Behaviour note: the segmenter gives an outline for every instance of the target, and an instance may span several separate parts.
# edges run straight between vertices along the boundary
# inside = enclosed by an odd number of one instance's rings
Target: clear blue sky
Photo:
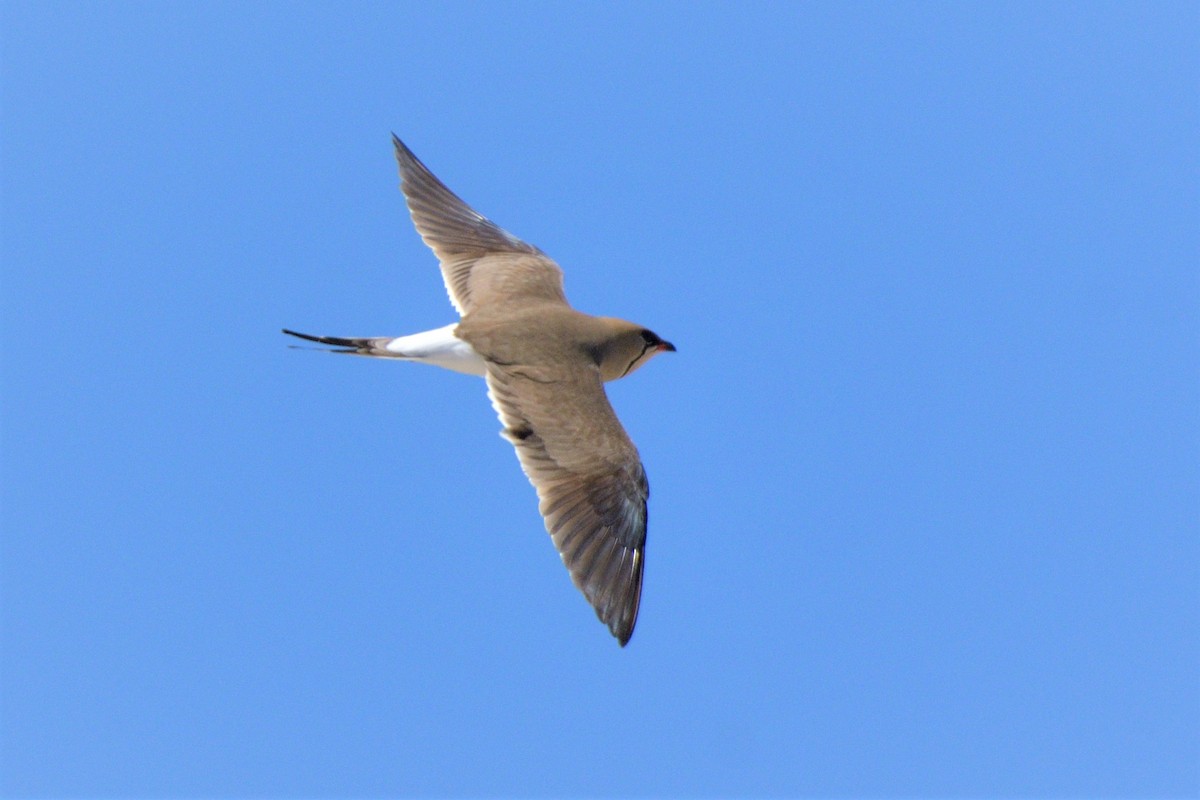
[[[0,790],[8,796],[1196,796],[1200,783],[1200,19],[1196,4],[217,4],[2,4],[2,461]],[[680,348],[609,391],[643,457],[652,485],[645,591],[638,632],[622,651],[569,582],[479,380],[418,366],[288,350],[281,326],[334,335],[407,334],[453,321],[433,256],[411,230],[388,141],[393,129],[467,202],[559,260],[576,307],[646,323]]]

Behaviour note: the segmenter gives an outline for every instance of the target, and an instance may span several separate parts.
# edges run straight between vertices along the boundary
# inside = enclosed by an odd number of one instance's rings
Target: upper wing
[[[565,303],[561,269],[537,247],[521,241],[473,210],[452,192],[393,134],[393,141],[404,192],[416,230],[439,258],[445,284],[452,303],[461,315],[467,314],[481,301],[521,298],[560,300]]]
[[[538,494],[544,522],[574,582],[623,647],[630,638],[637,618],[643,574],[649,488],[637,450],[622,427],[606,397],[598,370],[591,367],[524,368],[489,363],[487,378],[489,396],[505,428],[503,434],[515,447],[522,467]]]

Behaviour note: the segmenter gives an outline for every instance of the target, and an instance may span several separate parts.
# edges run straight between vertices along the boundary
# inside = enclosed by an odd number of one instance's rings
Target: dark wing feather
[[[415,226],[422,238],[438,257],[449,296],[457,311],[464,316],[473,309],[482,294],[522,294],[564,301],[561,269],[538,248],[515,237],[476,212],[451,191],[393,133],[393,141],[404,193]]]
[[[522,468],[537,491],[546,526],[574,582],[623,647],[628,641],[636,623],[642,585],[647,518],[648,483],[636,449],[620,424],[605,395],[598,370],[593,367],[538,368],[535,372],[518,367],[489,364],[487,377],[489,396],[505,428],[504,436],[515,446]]]

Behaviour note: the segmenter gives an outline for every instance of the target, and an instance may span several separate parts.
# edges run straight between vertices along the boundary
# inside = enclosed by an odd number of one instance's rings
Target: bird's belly
[[[479,376],[485,375],[486,367],[483,358],[472,348],[470,344],[454,335],[458,323],[454,323],[441,328],[392,339],[384,346],[387,351],[407,360],[430,364],[461,373]]]

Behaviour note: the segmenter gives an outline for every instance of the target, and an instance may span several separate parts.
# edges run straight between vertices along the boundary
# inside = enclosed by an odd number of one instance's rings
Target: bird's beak
[[[663,341],[656,347],[658,351],[676,352],[676,347],[669,342]]]

